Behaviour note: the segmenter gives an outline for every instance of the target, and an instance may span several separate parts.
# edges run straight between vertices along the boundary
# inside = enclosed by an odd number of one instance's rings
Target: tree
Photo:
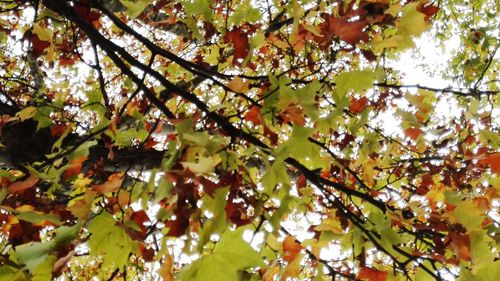
[[[6,0],[0,2],[0,116],[1,139],[0,200],[0,280],[103,279],[228,280],[499,280],[500,264],[498,260],[500,165],[498,62],[500,4],[495,0],[419,1],[362,0],[328,1],[292,0],[273,1],[169,0],[78,0]],[[405,84],[394,66],[402,52],[415,49],[414,40],[426,31],[436,44],[458,43],[444,73],[432,73],[445,78],[451,87],[439,88],[422,81],[415,85]],[[440,114],[443,106],[450,106],[452,113]],[[390,133],[383,125],[392,124]]]

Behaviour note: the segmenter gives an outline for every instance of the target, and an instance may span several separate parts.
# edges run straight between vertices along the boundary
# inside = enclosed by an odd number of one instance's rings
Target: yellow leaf
[[[20,121],[24,121],[28,119],[33,118],[37,112],[37,108],[32,106],[29,106],[18,112],[16,115],[19,117]]]
[[[286,267],[284,272],[280,280],[283,281],[287,280],[289,278],[293,278],[298,277],[301,271],[301,262],[304,256],[304,254],[300,253],[302,254],[297,255],[293,261]]]
[[[197,175],[201,175],[210,173],[215,167],[216,166],[220,163],[221,159],[219,155],[210,156],[206,157],[202,155],[198,155],[197,161],[195,162],[181,162],[181,163],[185,169],[189,169],[192,172]]]

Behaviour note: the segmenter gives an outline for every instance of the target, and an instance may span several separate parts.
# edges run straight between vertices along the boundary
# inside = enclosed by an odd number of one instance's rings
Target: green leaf
[[[26,281],[30,280],[25,271],[21,269],[19,269],[9,266],[4,265],[0,267],[0,281]]]
[[[280,159],[284,159],[288,157],[292,157],[298,160],[303,164],[306,162],[311,162],[315,164],[320,163],[320,147],[310,142],[308,139],[316,130],[315,128],[310,128],[298,126],[293,126],[292,134],[289,140],[281,144],[277,147],[275,151],[275,155]]]
[[[366,90],[372,87],[374,82],[378,75],[377,73],[371,70],[361,70],[363,71],[358,71],[344,72],[339,74],[333,79],[336,84],[336,91],[341,95],[345,95],[349,90],[353,90],[359,92]]]
[[[45,260],[34,269],[33,274],[32,281],[48,281],[53,280],[52,275],[54,263],[58,260],[56,255],[49,255]]]
[[[75,239],[77,236],[81,227],[81,224],[77,224],[71,227],[65,226],[57,228],[55,232],[55,237],[53,240],[46,242],[32,242],[18,246],[16,248],[16,254],[19,262],[26,265],[26,266],[31,273],[34,269],[46,259],[48,255],[54,251],[59,247]]]
[[[103,267],[121,268],[127,263],[129,254],[133,251],[133,242],[126,232],[121,228],[115,225],[117,222],[110,213],[103,212],[103,213],[95,217],[91,222],[88,229],[91,234],[89,241],[89,244],[91,256],[101,256],[103,260]]]
[[[245,228],[239,228],[235,231],[228,231],[223,234],[220,241],[216,246],[212,254],[205,255],[200,258],[187,267],[177,276],[178,280],[185,280],[194,281],[198,280],[209,281],[228,281],[239,280],[237,271],[252,267],[261,267],[265,266],[260,256],[247,242],[243,240],[242,236]]]
[[[25,212],[23,212],[16,215],[17,219],[25,221],[36,224],[46,220],[56,225],[60,225],[61,221],[56,216],[49,214],[45,214],[37,212],[29,211]]]
[[[20,111],[16,113],[16,116],[19,117],[20,121],[25,121],[25,120],[33,118],[37,112],[38,111],[36,107],[32,106],[29,106]]]
[[[29,271],[33,271],[36,267],[44,261],[47,257],[55,248],[53,241],[49,242],[44,242],[46,243],[38,242],[33,242],[21,245],[16,247],[16,252],[19,263],[25,264]]]
[[[225,214],[226,198],[229,191],[229,187],[215,189],[214,193],[213,198],[209,196],[204,196],[203,199],[204,205],[206,205],[206,209],[212,213],[213,217],[208,220],[203,226],[202,231],[200,235],[200,240],[198,243],[198,251],[201,252],[204,246],[209,239],[211,234],[218,233],[222,233],[225,228],[227,227],[227,223]]]
[[[428,27],[427,23],[425,21],[425,15],[417,10],[417,9],[420,4],[421,3],[416,2],[410,3],[404,6],[402,10],[402,16],[396,25],[398,29],[398,34],[405,36],[417,36],[423,33]]]
[[[262,178],[262,184],[264,188],[263,192],[269,195],[272,194],[273,190],[277,184],[281,183],[286,186],[289,186],[289,182],[290,182],[285,164],[282,160],[277,159],[265,173]]]
[[[0,205],[3,201],[7,196],[8,194],[7,188],[1,188],[0,191]]]
[[[476,230],[481,229],[480,225],[484,218],[484,214],[477,208],[471,200],[466,200],[460,202],[451,214],[453,219],[457,222],[461,224],[470,232]]]
[[[120,0],[120,2],[128,9],[124,12],[130,17],[135,18],[140,15],[149,4],[153,2],[153,0],[140,0],[132,1],[124,0]]]
[[[212,22],[212,10],[211,8],[212,4],[212,0],[192,0],[188,2],[184,2],[184,7],[186,12],[188,16],[195,15],[201,15],[206,21],[211,22]]]
[[[255,22],[261,19],[261,14],[259,10],[259,9],[252,7],[250,0],[246,0],[242,2],[241,2],[234,8],[235,12],[229,17],[228,22],[230,26],[233,25],[240,25],[243,21],[248,22]]]

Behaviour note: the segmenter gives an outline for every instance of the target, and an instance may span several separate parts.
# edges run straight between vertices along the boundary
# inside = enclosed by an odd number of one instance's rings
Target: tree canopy
[[[0,259],[0,280],[266,280],[499,280],[500,174],[499,26],[500,2],[493,0],[428,1],[424,0],[265,0],[1,0],[0,5]],[[410,52],[417,58],[426,55],[417,47],[428,44],[448,51],[450,60],[437,59],[443,70],[427,66],[430,75],[442,79],[448,86],[439,87],[426,80],[409,85],[398,67],[400,54]],[[423,33],[430,40],[415,43]]]

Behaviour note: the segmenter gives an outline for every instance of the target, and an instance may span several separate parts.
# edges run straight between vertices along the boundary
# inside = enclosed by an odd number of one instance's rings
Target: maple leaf
[[[352,45],[354,45],[362,41],[367,42],[369,38],[367,33],[362,30],[368,25],[368,21],[364,20],[358,21],[350,21],[349,17],[344,16],[340,17],[331,16],[327,18],[327,32],[337,35],[340,39]]]
[[[50,46],[50,42],[42,40],[41,40],[37,34],[31,34],[30,36],[30,40],[32,45],[33,55],[34,57],[38,57],[42,55],[45,50],[46,49]]]
[[[499,175],[500,175],[500,153],[494,153],[483,157],[478,161],[478,164],[482,166],[489,166],[493,172]]]
[[[51,135],[55,137],[59,137],[62,136],[68,127],[68,126],[69,125],[60,123],[61,124],[56,124],[52,125],[50,129]]]
[[[405,132],[406,136],[410,137],[413,140],[417,140],[423,133],[421,129],[417,128],[409,128],[405,130]]]
[[[66,180],[67,180],[79,174],[82,168],[83,164],[83,163],[89,158],[85,156],[81,156],[71,160],[69,164],[69,167],[64,171],[63,175],[63,179]]]
[[[463,234],[457,232],[457,231],[453,231],[448,234],[447,238],[450,242],[451,247],[455,253],[458,258],[466,261],[470,261],[471,259],[470,249],[471,245],[470,236],[467,234]]]
[[[256,106],[252,106],[247,112],[244,117],[246,121],[248,121],[252,122],[256,125],[260,125],[263,124],[263,117],[261,112],[260,107]]]
[[[300,106],[293,104],[289,104],[283,111],[284,116],[285,114],[285,122],[289,121],[296,125],[303,126],[306,124],[306,120],[302,109]]]
[[[358,277],[359,279],[363,279],[371,281],[386,281],[388,273],[383,271],[381,271],[368,267],[361,267]]]
[[[420,6],[418,6],[417,10],[425,15],[425,20],[428,21],[429,21],[431,17],[435,15],[440,10],[439,7],[435,6],[431,4],[423,2]]]
[[[354,98],[352,99],[350,104],[349,106],[349,110],[354,113],[359,113],[363,111],[366,106],[368,99],[365,97],[361,97],[360,99]]]
[[[233,64],[239,64],[238,59],[245,59],[249,52],[249,41],[248,36],[245,31],[244,31],[239,27],[237,27],[232,30],[227,32],[224,37],[226,42],[230,42],[233,46],[234,50],[233,57],[234,55]]]
[[[295,237],[291,236],[288,236],[284,239],[283,244],[283,259],[289,263],[290,263],[295,260],[295,259],[302,249],[302,246],[297,242],[296,241]]]
[[[73,8],[76,14],[81,18],[88,23],[93,24],[98,21],[100,17],[100,13],[92,9],[89,3],[90,0],[82,0],[80,1],[75,3],[75,4]]]
[[[212,172],[215,167],[219,164],[221,160],[219,155],[215,154],[217,155],[210,156],[198,155],[197,160],[196,162],[181,162],[181,163],[185,168],[190,170],[192,172],[197,175],[203,175]]]
[[[39,179],[39,178],[31,174],[28,178],[22,181],[15,182],[9,185],[7,188],[8,191],[13,194],[19,194],[33,187],[38,183]]]
[[[146,237],[147,231],[147,227],[143,224],[146,222],[150,222],[150,220],[148,216],[144,210],[138,210],[140,211],[133,212],[130,218],[130,220],[136,223],[140,230],[141,231],[138,231],[139,236],[143,239]]]
[[[249,88],[249,81],[245,79],[243,79],[237,76],[235,76],[228,84],[227,86],[233,91],[237,93],[244,93],[248,92]]]
[[[121,187],[124,177],[123,178],[123,173],[116,173],[111,175],[110,175],[105,183],[93,186],[94,190],[96,190],[99,194],[103,194],[116,191]]]

